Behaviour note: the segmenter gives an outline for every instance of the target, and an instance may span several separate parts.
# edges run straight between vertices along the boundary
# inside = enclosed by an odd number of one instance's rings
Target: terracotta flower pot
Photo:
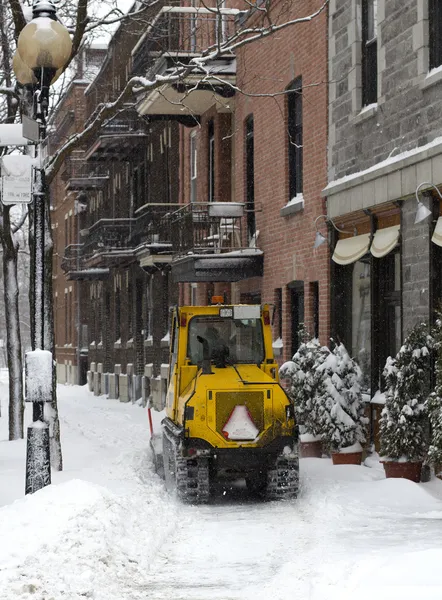
[[[319,441],[314,441],[306,442],[300,441],[300,456],[303,458],[315,457],[316,458],[322,458],[322,443],[319,439]]]
[[[362,451],[358,452],[344,453],[332,453],[332,461],[334,465],[350,464],[353,465],[360,465],[362,461]]]
[[[419,483],[421,478],[422,462],[406,462],[386,461],[382,461],[384,466],[385,473],[387,478],[405,478],[412,481]]]

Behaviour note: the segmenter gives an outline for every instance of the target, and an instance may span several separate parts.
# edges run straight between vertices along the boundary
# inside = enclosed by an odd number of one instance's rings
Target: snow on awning
[[[387,255],[391,251],[392,251],[397,244],[400,233],[400,224],[382,229],[376,231],[371,245],[370,252],[374,257],[381,258]]]
[[[337,264],[344,265],[352,264],[358,260],[368,252],[370,244],[370,233],[368,233],[340,240],[338,240],[332,258]]]
[[[442,246],[442,217],[439,217],[432,237],[432,242],[433,242],[439,246]]]

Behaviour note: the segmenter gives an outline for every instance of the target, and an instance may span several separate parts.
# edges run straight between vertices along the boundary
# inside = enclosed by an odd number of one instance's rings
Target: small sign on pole
[[[39,123],[36,121],[30,118],[23,114],[22,119],[22,131],[23,137],[30,141],[37,143],[40,141],[39,128]]]
[[[28,203],[32,202],[32,160],[29,155],[9,155],[5,156],[0,159],[1,178],[1,202],[6,205]]]

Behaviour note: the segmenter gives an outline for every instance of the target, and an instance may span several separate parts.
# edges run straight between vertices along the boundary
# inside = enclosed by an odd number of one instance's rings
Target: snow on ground
[[[298,501],[261,503],[250,497],[241,483],[229,488],[218,485],[210,505],[199,507],[183,505],[167,495],[160,479],[153,472],[148,444],[148,422],[145,408],[91,395],[84,387],[58,386],[65,471],[53,474],[53,485],[24,498],[25,441],[7,442],[7,389],[5,380],[0,379],[1,422],[0,426],[0,600],[145,600],[356,600],[433,600],[442,598],[442,586],[438,570],[442,557],[442,482],[436,479],[425,485],[402,480],[386,480],[377,460],[366,461],[370,466],[333,466],[329,459],[301,459],[302,492]]]

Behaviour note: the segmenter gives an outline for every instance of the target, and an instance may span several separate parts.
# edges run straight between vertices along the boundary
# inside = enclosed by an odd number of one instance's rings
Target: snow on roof
[[[334,192],[336,188],[343,184],[362,177],[363,176],[399,162],[407,158],[421,154],[433,148],[440,146],[442,151],[442,137],[439,136],[429,143],[400,153],[394,156],[389,156],[384,160],[375,164],[368,168],[345,176],[330,182],[323,190],[325,192]]]

